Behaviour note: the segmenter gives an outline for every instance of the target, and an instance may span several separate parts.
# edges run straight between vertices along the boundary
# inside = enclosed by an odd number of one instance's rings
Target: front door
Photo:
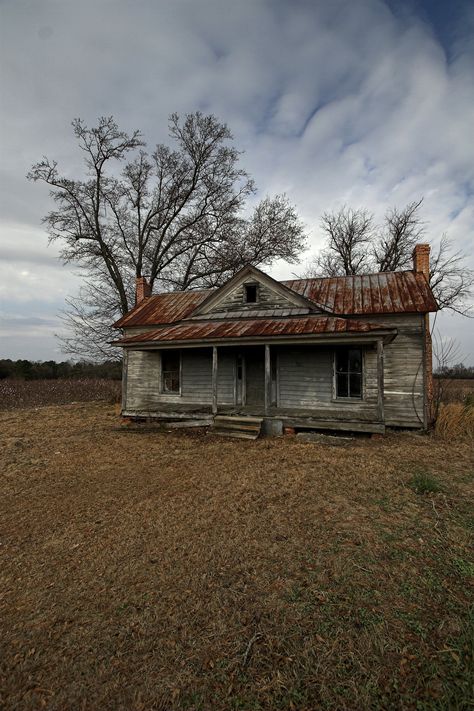
[[[265,399],[264,393],[265,389],[264,352],[264,347],[246,348],[245,355],[245,369],[246,391],[246,406],[254,406],[263,407]]]

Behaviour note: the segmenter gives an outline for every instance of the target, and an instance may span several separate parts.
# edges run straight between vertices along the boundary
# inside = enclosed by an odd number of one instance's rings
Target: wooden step
[[[228,422],[224,423],[218,422],[214,422],[214,428],[229,430],[241,430],[246,431],[255,432],[259,433],[261,429],[261,425],[253,424],[254,423],[248,424],[241,422]]]
[[[259,433],[255,432],[250,433],[250,432],[239,431],[235,430],[219,429],[211,429],[211,433],[220,436],[243,439],[256,440],[258,437]]]
[[[239,416],[215,416],[213,425],[212,432],[220,436],[225,436],[243,439],[256,439],[260,434],[262,422],[262,418]]]
[[[252,423],[260,425],[263,421],[263,418],[254,417],[250,416],[242,415],[231,415],[233,416],[216,415],[214,418],[214,422],[237,422]]]

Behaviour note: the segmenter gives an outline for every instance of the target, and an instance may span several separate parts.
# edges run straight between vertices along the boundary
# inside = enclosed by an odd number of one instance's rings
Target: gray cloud
[[[440,21],[433,27],[428,16],[413,12],[414,5],[368,0],[305,1],[245,0],[238,2],[218,0],[139,0],[134,4],[120,0],[71,2],[13,0],[3,3],[2,41],[3,95],[2,134],[5,138],[2,159],[0,209],[4,223],[0,236],[0,296],[14,312],[18,305],[34,304],[39,290],[45,295],[43,318],[50,318],[78,282],[70,268],[60,266],[41,228],[41,218],[51,207],[46,187],[26,182],[25,175],[32,163],[45,154],[55,157],[71,176],[81,170],[81,163],[71,135],[70,120],[80,115],[92,124],[99,114],[113,114],[125,129],[141,128],[150,144],[167,140],[167,116],[173,111],[210,110],[231,126],[238,146],[246,151],[242,159],[263,193],[286,191],[299,209],[311,237],[309,255],[322,244],[318,221],[322,212],[344,203],[367,206],[380,217],[388,207],[425,196],[423,209],[429,237],[436,240],[446,231],[465,251],[472,251],[474,174],[474,87],[471,76],[474,63],[474,8],[469,2],[450,18],[449,34],[443,35]],[[459,319],[442,318],[443,329],[461,339],[467,360],[474,360],[474,337]],[[288,277],[294,268],[278,263],[273,272],[278,277]]]

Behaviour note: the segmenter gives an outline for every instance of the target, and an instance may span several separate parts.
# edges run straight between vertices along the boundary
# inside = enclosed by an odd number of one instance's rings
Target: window
[[[180,394],[180,355],[179,351],[162,351],[161,357],[162,371],[162,392]]]
[[[244,287],[244,303],[257,303],[257,284],[245,284]]]
[[[362,353],[360,349],[348,348],[341,348],[336,351],[335,358],[336,398],[362,398]]]

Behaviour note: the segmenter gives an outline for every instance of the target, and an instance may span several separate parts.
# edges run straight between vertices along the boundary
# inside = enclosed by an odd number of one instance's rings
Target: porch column
[[[267,344],[265,344],[265,372],[264,395],[265,395],[264,402],[264,411],[266,415],[269,413],[271,402],[271,361],[270,346]]]
[[[213,345],[212,366],[212,413],[217,415],[217,385],[218,387],[217,378],[218,359],[217,352],[217,347]]]
[[[377,412],[379,421],[384,422],[385,417],[384,416],[384,345],[382,340],[377,340],[377,383],[378,387]]]

